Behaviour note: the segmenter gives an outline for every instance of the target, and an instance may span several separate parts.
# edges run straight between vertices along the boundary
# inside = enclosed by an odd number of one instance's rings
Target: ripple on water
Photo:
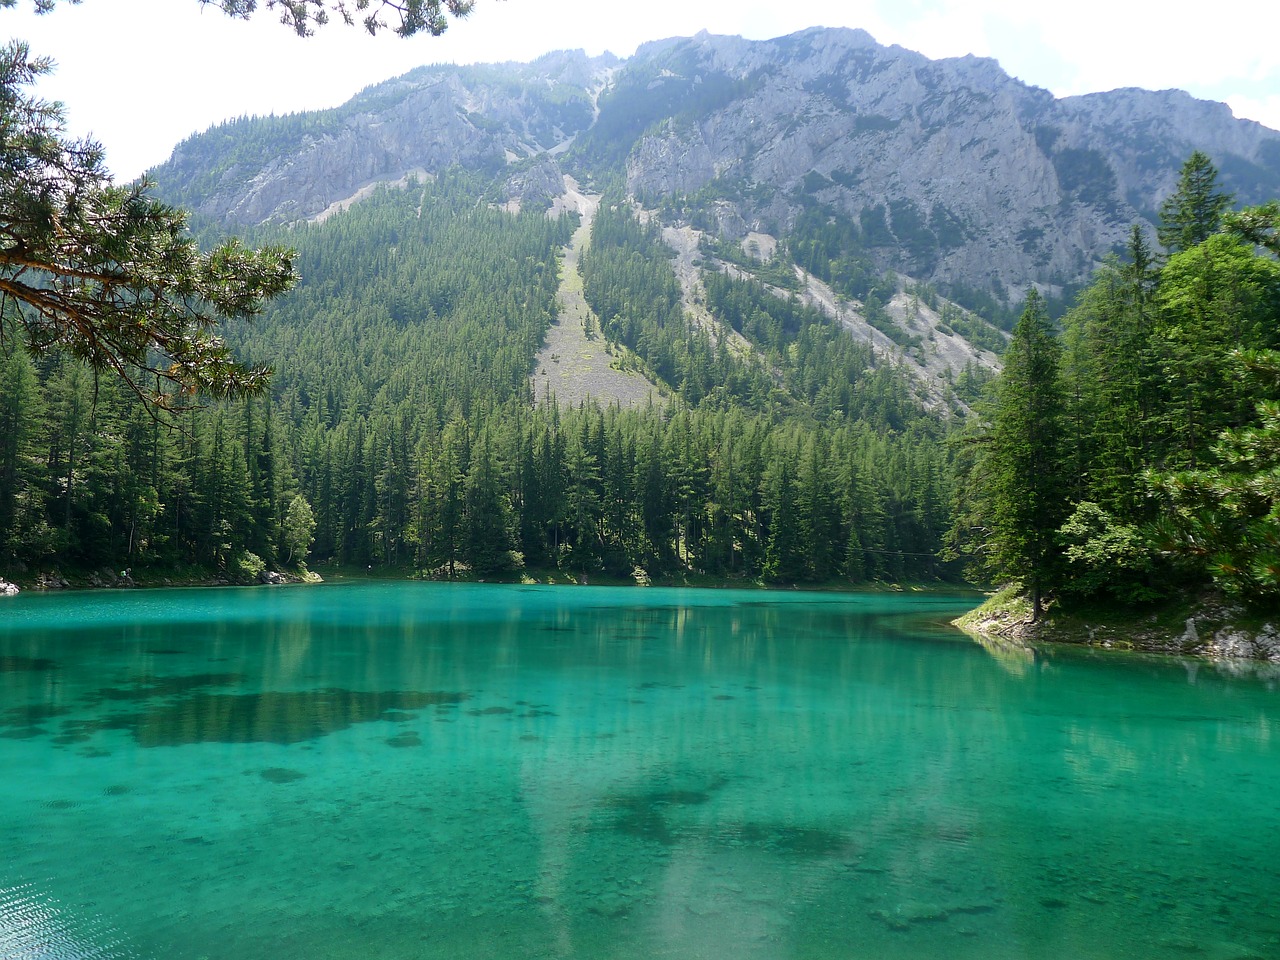
[[[32,884],[0,889],[0,956],[7,958],[38,958],[42,960],[125,960],[138,956],[103,918],[91,914],[81,915],[70,910],[63,904],[38,892]]]

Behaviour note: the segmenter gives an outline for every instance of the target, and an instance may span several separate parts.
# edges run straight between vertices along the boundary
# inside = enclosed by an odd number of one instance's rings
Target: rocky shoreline
[[[1164,611],[1118,621],[1078,614],[1066,614],[1053,607],[1037,622],[1031,622],[1029,603],[1006,599],[990,601],[953,622],[959,628],[978,637],[1024,643],[1061,643],[1200,658],[1216,661],[1246,660],[1280,664],[1280,634],[1275,617],[1263,623],[1242,608],[1218,597],[1202,598],[1173,618]]]
[[[324,581],[320,575],[305,569],[300,572],[264,570],[251,580],[234,580],[222,574],[189,577],[180,575],[177,579],[166,576],[152,577],[140,573],[136,580],[131,567],[119,572],[106,567],[69,578],[57,571],[41,571],[23,582],[24,586],[0,576],[0,597],[16,596],[24,589],[40,592],[85,589],[121,589],[151,587],[190,586],[230,586],[279,585],[303,583],[320,583]]]

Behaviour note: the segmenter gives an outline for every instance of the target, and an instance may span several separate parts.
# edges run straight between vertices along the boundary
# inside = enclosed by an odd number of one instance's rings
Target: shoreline
[[[621,577],[595,573],[583,574],[551,568],[526,569],[513,575],[482,578],[465,575],[450,578],[404,567],[365,568],[322,564],[315,568],[265,570],[255,579],[235,579],[226,572],[190,567],[114,571],[107,568],[91,571],[48,570],[20,578],[10,585],[16,591],[40,593],[105,589],[160,589],[175,587],[259,586],[304,583],[379,581],[403,581],[545,585],[562,586],[661,587],[717,590],[736,589],[769,592],[888,593],[926,593],[948,591],[973,595],[975,606],[984,595],[973,585],[940,580],[920,583],[872,581],[862,583],[834,580],[805,583],[770,583],[757,579],[690,574]],[[0,574],[0,597],[8,579]]]
[[[1037,623],[1030,622],[1030,604],[1026,597],[1009,587],[989,597],[986,602],[951,623],[973,637],[1027,645],[1049,643],[1197,658],[1217,662],[1239,660],[1280,664],[1280,619],[1254,614],[1216,594],[1204,594],[1143,608],[1096,605],[1067,610],[1052,604]]]

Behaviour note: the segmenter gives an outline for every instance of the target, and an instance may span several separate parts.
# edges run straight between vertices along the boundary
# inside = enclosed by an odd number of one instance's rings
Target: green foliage
[[[976,314],[965,310],[950,302],[942,303],[940,314],[941,322],[974,346],[999,354],[1003,352],[1008,342],[1007,338],[999,329]]]
[[[1034,586],[1039,557],[1047,559],[1041,580],[1056,593],[1083,602],[1105,595],[1130,605],[1213,584],[1229,595],[1254,604],[1273,604],[1280,593],[1280,294],[1280,263],[1257,249],[1272,252],[1275,216],[1273,203],[1225,217],[1226,232],[1216,232],[1228,199],[1215,190],[1213,166],[1199,153],[1187,163],[1179,193],[1166,204],[1163,240],[1175,253],[1158,269],[1142,231],[1135,226],[1127,248],[1128,262],[1107,264],[1064,319],[1059,459],[1044,458],[1041,486],[1011,480],[1034,472],[1002,461],[1000,422],[1028,425],[1037,419],[1033,384],[1050,384],[1050,373],[1028,374],[1020,322],[1008,352],[991,433],[961,456],[956,508],[948,541],[953,552],[978,555],[987,571]],[[1060,511],[1053,548],[1038,537],[1054,526],[1053,505]]]
[[[1274,604],[1280,597],[1280,353],[1273,351],[1239,351],[1232,355],[1238,375],[1263,385],[1269,398],[1257,403],[1255,422],[1223,430],[1213,448],[1212,464],[1197,469],[1154,476],[1153,481],[1169,498],[1173,512],[1163,530],[1168,548],[1203,560],[1213,581],[1227,593],[1255,604]]]
[[[33,98],[24,90],[51,69],[48,59],[32,58],[26,44],[12,41],[0,48],[0,342],[18,340],[37,355],[63,351],[95,370],[113,374],[139,396],[160,409],[181,405],[182,398],[199,391],[216,397],[249,394],[265,389],[267,369],[242,367],[214,331],[219,324],[260,314],[267,301],[287,290],[296,280],[290,251],[273,245],[254,252],[231,240],[202,253],[186,229],[186,215],[151,198],[147,183],[122,188],[111,184],[97,143],[65,139],[62,107]]]
[[[979,569],[998,580],[1020,580],[1031,596],[1033,616],[1040,615],[1042,597],[1059,585],[1061,553],[1056,533],[1065,518],[1068,486],[1064,457],[1065,398],[1059,371],[1061,347],[1038,295],[1032,291],[1012,334],[991,413],[990,426],[965,470],[965,478],[958,494],[969,502],[957,513],[951,541],[954,551],[971,556]]]
[[[1238,378],[1230,353],[1238,347],[1280,348],[1280,262],[1255,255],[1247,245],[1227,234],[1219,234],[1172,257],[1162,271],[1155,299],[1160,309],[1160,344],[1164,378],[1170,387],[1162,423],[1168,464],[1196,468],[1221,430],[1243,423],[1250,415],[1258,398],[1254,384]]]
[[[266,564],[261,558],[249,551],[245,550],[237,552],[227,563],[227,576],[233,583],[247,585],[258,583],[261,575],[266,569]]]
[[[1265,204],[1230,213],[1225,216],[1224,225],[1229,231],[1250,243],[1266,249],[1275,255],[1280,256],[1280,201],[1273,200]]]
[[[1206,240],[1218,230],[1233,201],[1232,195],[1218,190],[1218,171],[1208,156],[1197,149],[1184,163],[1176,189],[1160,206],[1160,221],[1157,232],[1159,241],[1171,254],[1188,250]]]
[[[814,208],[802,212],[788,240],[788,248],[794,261],[807,271],[830,285],[836,292],[853,299],[864,300],[882,283],[879,272],[863,251],[862,231],[850,219],[839,216],[827,216]]]
[[[801,285],[795,273],[792,263],[784,250],[780,250],[771,258],[763,261],[745,252],[740,244],[729,241],[703,238],[702,252],[706,255],[725,262],[734,264],[764,283],[783,290],[799,292]]]
[[[1154,565],[1154,551],[1148,538],[1137,525],[1121,523],[1095,503],[1082,500],[1059,530],[1059,538],[1063,547],[1067,570],[1063,585],[1064,591],[1083,596],[1094,596],[1106,593],[1125,603],[1138,603],[1153,600],[1161,594],[1148,583]]]
[[[289,503],[280,534],[282,547],[287,550],[286,563],[297,562],[304,562],[314,540],[316,524],[314,513],[309,503],[301,494],[296,494]]]
[[[562,409],[532,403],[527,378],[554,310],[559,260],[574,222],[490,209],[480,199],[486,183],[450,173],[431,184],[382,191],[322,223],[289,231],[303,280],[252,324],[228,324],[227,342],[250,361],[275,363],[272,396],[219,402],[181,412],[174,432],[148,418],[116,379],[95,380],[84,366],[52,353],[34,361],[20,349],[0,352],[0,494],[6,559],[76,568],[193,564],[251,579],[259,568],[289,562],[413,568],[444,576],[510,576],[524,565],[627,575],[638,566],[655,576],[687,573],[793,582],[927,579],[948,573],[932,559],[948,521],[950,455],[901,374],[874,359],[825,317],[750,281],[707,276],[721,318],[739,323],[755,342],[747,359],[689,327],[665,246],[624,208],[602,209],[584,271],[610,337],[632,337],[651,369],[663,369],[686,398],[672,409]],[[270,242],[284,234],[267,228],[258,238]]]

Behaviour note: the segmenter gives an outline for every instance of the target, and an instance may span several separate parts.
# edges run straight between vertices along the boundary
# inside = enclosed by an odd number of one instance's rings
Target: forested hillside
[[[251,323],[262,295],[219,303],[190,330],[194,373],[241,375],[207,335],[214,325],[255,385],[259,366],[274,370],[267,390],[216,401],[167,376],[161,341],[128,352],[60,354],[36,314],[5,314],[0,359],[0,565],[13,571],[183,568],[240,579],[301,561],[479,578],[549,570],[630,578],[706,576],[797,583],[956,578],[966,557],[976,578],[1022,580],[1037,597],[1110,595],[1129,603],[1212,582],[1243,596],[1264,597],[1276,579],[1272,430],[1273,360],[1257,351],[1280,348],[1276,262],[1254,246],[1274,244],[1274,208],[1229,214],[1232,205],[1280,192],[1280,135],[1163,93],[1057,101],[972,58],[935,62],[849,31],[811,31],[763,44],[705,36],[646,45],[627,64],[562,52],[527,65],[426,68],[369,89],[335,112],[236,121],[185,142],[158,173],[161,191],[203,212],[198,238],[211,251],[233,224],[270,256],[275,290],[302,279]],[[530,380],[560,307],[565,251],[576,231],[573,296],[610,356],[664,400],[624,409],[534,396]],[[201,261],[216,294],[252,256],[234,246]],[[1212,135],[1223,141],[1222,169],[1198,150],[1178,181],[1179,151]],[[105,195],[129,217],[145,191],[115,188]],[[591,204],[591,221],[563,211],[568,196]],[[138,306],[115,334],[147,328]],[[180,318],[193,293],[184,285],[169,304]],[[152,297],[142,257],[137,303]],[[989,391],[1007,344],[1009,369]]]
[[[573,218],[503,212],[482,201],[480,182],[461,174],[384,191],[315,225],[256,236],[255,241],[286,240],[296,248],[301,284],[257,322],[228,327],[227,338],[241,358],[274,366],[270,396],[197,407],[164,424],[110,380],[54,355],[32,360],[22,349],[5,352],[0,414],[0,520],[5,564],[37,569],[152,568],[190,564],[240,577],[308,555],[312,564],[381,565],[442,575],[511,576],[524,566],[629,577],[697,573],[783,582],[923,578],[940,575],[936,553],[948,521],[950,460],[942,423],[924,411],[905,375],[856,346],[824,315],[763,295],[747,281],[724,281],[713,310],[753,343],[752,360],[737,356],[684,318],[665,249],[621,201],[606,206],[584,265],[587,293],[613,340],[629,345],[681,401],[673,408],[627,410],[534,404],[528,384],[534,356],[554,313],[560,251],[575,226]]]

